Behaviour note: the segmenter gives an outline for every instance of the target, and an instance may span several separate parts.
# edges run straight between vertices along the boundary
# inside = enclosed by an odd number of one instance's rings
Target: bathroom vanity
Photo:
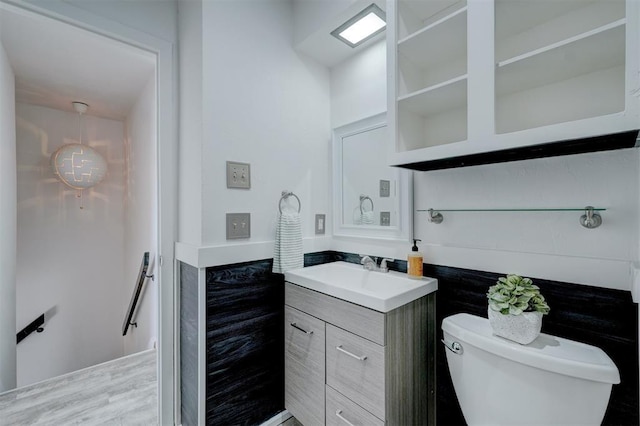
[[[435,279],[411,280],[405,274],[365,271],[358,265],[335,262],[285,273],[285,408],[306,426],[362,424],[379,425],[435,424],[435,292],[438,283]]]

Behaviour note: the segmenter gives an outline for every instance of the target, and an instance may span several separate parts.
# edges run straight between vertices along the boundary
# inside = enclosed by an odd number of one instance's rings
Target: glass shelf
[[[431,211],[440,212],[536,212],[551,211],[549,212],[558,211],[584,211],[588,209],[588,207],[583,208],[530,208],[510,209],[506,208],[488,209],[420,209],[416,210],[419,212],[427,212]],[[592,210],[595,211],[606,211],[606,208],[597,208],[593,207]]]
[[[581,212],[585,213],[580,218],[579,223],[586,228],[591,229],[599,227],[602,223],[602,216],[596,212],[606,211],[606,208],[598,208],[590,206],[580,208],[516,208],[470,209],[417,209],[416,212],[429,212],[428,221],[435,224],[440,224],[444,219],[442,212]]]

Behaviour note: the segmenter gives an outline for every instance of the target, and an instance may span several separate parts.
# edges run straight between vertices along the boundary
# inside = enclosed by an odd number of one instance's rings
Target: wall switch
[[[326,222],[326,218],[325,214],[316,214],[315,217],[315,233],[316,235],[325,234]]]
[[[250,189],[250,163],[243,163],[227,161],[226,163],[227,183],[227,188],[233,188]]]
[[[388,180],[380,180],[379,189],[380,198],[381,197],[390,197],[390,181]]]
[[[226,213],[226,240],[235,239],[250,238],[250,213]]]
[[[383,226],[390,226],[390,212],[380,212],[380,225]]]

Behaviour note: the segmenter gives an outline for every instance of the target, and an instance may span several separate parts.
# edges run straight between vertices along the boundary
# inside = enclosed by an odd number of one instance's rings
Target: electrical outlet
[[[325,214],[316,214],[315,217],[315,234],[318,235],[325,234],[326,222],[326,218]]]
[[[383,226],[390,226],[390,212],[380,212],[380,225]]]
[[[226,163],[227,181],[227,188],[233,188],[250,189],[250,163],[243,163],[227,161]]]
[[[379,189],[380,197],[390,197],[390,181],[388,180],[380,180]]]
[[[235,239],[250,238],[250,213],[226,213],[226,240]]]

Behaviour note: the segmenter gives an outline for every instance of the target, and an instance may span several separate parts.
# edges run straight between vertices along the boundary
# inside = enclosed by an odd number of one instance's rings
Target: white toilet
[[[469,425],[601,425],[609,399],[612,385],[620,382],[619,372],[612,360],[599,348],[554,336],[542,334],[529,345],[521,345],[493,335],[487,319],[467,314],[457,314],[444,319],[442,324],[447,360],[455,391],[465,419]]]

